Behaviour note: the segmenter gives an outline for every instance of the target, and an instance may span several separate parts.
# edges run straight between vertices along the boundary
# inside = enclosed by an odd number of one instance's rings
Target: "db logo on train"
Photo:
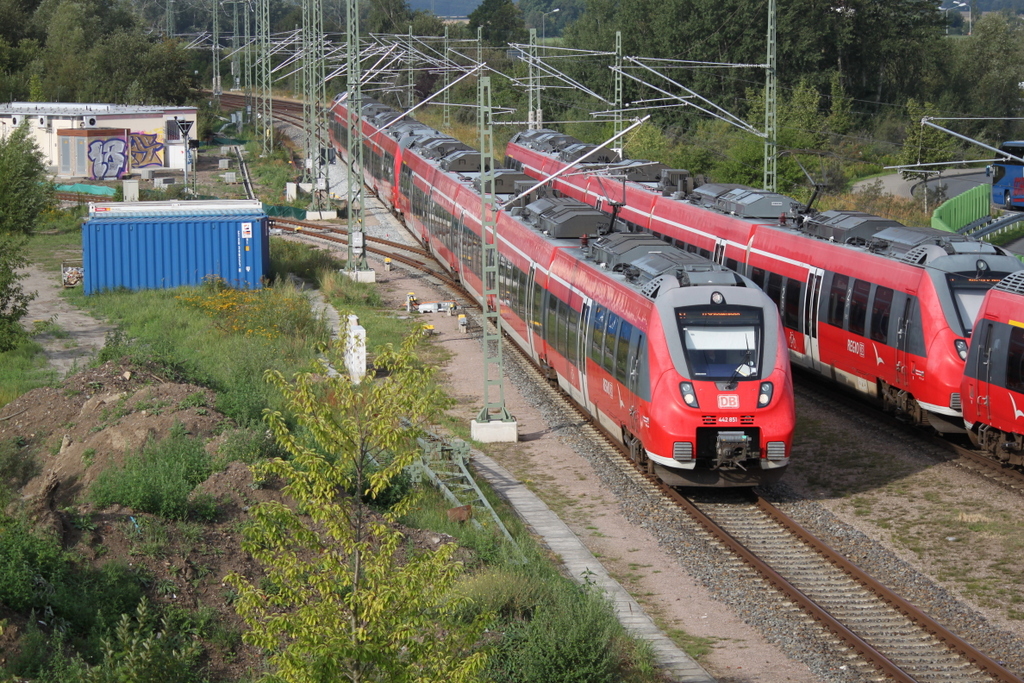
[[[718,397],[718,408],[723,409],[740,408],[738,395],[732,394],[720,394]]]

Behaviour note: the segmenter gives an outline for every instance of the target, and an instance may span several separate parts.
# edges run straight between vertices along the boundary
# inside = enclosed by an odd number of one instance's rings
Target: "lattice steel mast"
[[[219,107],[220,96],[222,92],[221,86],[220,53],[220,28],[219,24],[220,4],[220,0],[212,0],[213,9],[212,11],[213,17],[212,64],[212,92],[215,105]]]
[[[444,31],[444,49],[442,62],[443,84],[443,128],[446,132],[450,130],[451,126],[450,101],[450,91],[449,87],[450,83],[449,58],[449,29],[446,24]]]
[[[624,123],[623,115],[624,103],[624,93],[622,71],[622,38],[621,31],[616,31],[615,50],[614,89],[614,106],[615,110],[614,121],[613,136],[617,136],[622,132]]]
[[[261,134],[261,154],[267,156],[273,152],[273,120],[270,36],[269,0],[256,0],[257,15],[256,20],[257,42],[256,78],[257,104],[259,121],[258,128]]]
[[[348,29],[346,47],[347,76],[348,144],[349,157],[347,168],[348,253],[346,271],[362,271],[368,269],[363,243],[364,214],[362,197],[363,175],[362,102],[359,17],[358,0],[346,0],[346,25]]]
[[[527,86],[528,94],[528,104],[529,108],[527,120],[529,129],[539,129],[541,126],[539,120],[540,97],[539,80],[537,61],[537,37],[535,28],[529,29],[529,47],[528,51],[529,59],[528,84]]]
[[[481,200],[481,231],[483,274],[483,304],[484,406],[477,418],[479,424],[493,421],[510,422],[514,420],[505,407],[503,385],[503,365],[500,304],[498,285],[498,239],[494,190],[493,130],[491,102],[491,77],[481,76],[478,81],[478,115],[481,173],[480,178]],[[497,397],[492,396],[496,389]]]
[[[776,46],[776,0],[769,0],[768,15],[766,80],[765,93],[765,132],[764,155],[764,175],[763,186],[765,190],[773,192],[777,191],[777,69]]]
[[[305,138],[305,160],[304,179],[313,185],[313,203],[318,210],[322,210],[326,189],[326,171],[321,154],[326,145],[325,125],[322,107],[326,100],[323,14],[323,0],[303,0],[302,48],[303,52],[302,74],[303,90],[303,118]]]

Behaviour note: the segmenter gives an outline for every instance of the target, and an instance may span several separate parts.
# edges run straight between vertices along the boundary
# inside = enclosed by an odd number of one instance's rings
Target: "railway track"
[[[381,246],[365,246],[366,251],[402,264],[436,279],[448,287],[458,291],[465,296],[459,282],[446,271],[439,267],[433,267],[427,261],[433,259],[426,250],[398,242],[377,237],[365,236],[365,242]],[[271,226],[276,227],[291,234],[298,235],[309,240],[326,242],[332,245],[348,246],[348,234],[344,228],[310,223],[293,219],[275,217],[270,219]],[[413,254],[425,260],[402,255],[401,250]]]
[[[696,526],[735,558],[736,567],[723,567],[723,571],[739,571],[740,565],[752,570],[816,624],[844,644],[851,657],[847,664],[861,670],[864,676],[910,683],[976,683],[997,681],[1018,683],[1022,680],[842,557],[765,499],[748,494],[742,499],[713,490],[689,497],[665,485],[639,465],[605,431],[587,420],[584,432],[606,450],[606,457],[638,486],[676,512],[684,512]],[[543,386],[551,401],[572,421],[586,420],[586,414],[560,390],[551,385],[527,357],[514,346],[517,358],[536,384]]]
[[[882,674],[887,679],[910,683],[953,681],[967,683],[994,681],[1021,683],[1021,679],[876,581],[805,530],[764,499],[725,500],[703,493],[700,499],[686,497],[662,483],[635,462],[603,430],[589,422],[585,430],[609,451],[609,456],[634,482],[667,505],[686,513],[696,524],[741,563],[752,569],[820,627],[840,640],[853,657],[849,662],[866,676]],[[394,254],[396,248],[429,258],[425,251],[377,238],[367,239],[391,250],[369,247],[368,251],[393,258],[430,275],[461,292],[455,279],[421,262]],[[324,226],[274,218],[275,226],[312,238],[347,245],[346,235],[339,229],[325,231]],[[553,402],[574,412],[576,420],[585,415],[513,346],[537,385],[545,387]],[[966,451],[960,455],[976,465],[991,468],[991,460]]]

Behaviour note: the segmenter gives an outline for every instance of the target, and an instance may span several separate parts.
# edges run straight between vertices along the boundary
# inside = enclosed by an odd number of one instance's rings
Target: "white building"
[[[128,173],[137,173],[140,169],[185,168],[187,140],[196,140],[197,108],[191,107],[137,106],[100,104],[16,102],[0,105],[0,138],[6,138],[18,125],[26,124],[41,151],[51,172],[59,178],[117,179]]]

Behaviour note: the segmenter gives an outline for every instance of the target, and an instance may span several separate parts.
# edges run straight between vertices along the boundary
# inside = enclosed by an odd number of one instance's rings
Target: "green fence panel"
[[[306,210],[290,206],[276,205],[270,205],[263,203],[263,211],[269,216],[278,216],[288,218],[292,218],[300,220],[306,220]]]
[[[931,223],[932,227],[938,229],[950,232],[955,232],[961,228],[983,217],[990,215],[991,211],[990,195],[991,189],[988,184],[977,186],[946,201],[933,212]]]
[[[59,192],[65,192],[110,197],[115,196],[116,190],[111,187],[91,185],[80,183],[77,184],[55,185],[55,190]]]

